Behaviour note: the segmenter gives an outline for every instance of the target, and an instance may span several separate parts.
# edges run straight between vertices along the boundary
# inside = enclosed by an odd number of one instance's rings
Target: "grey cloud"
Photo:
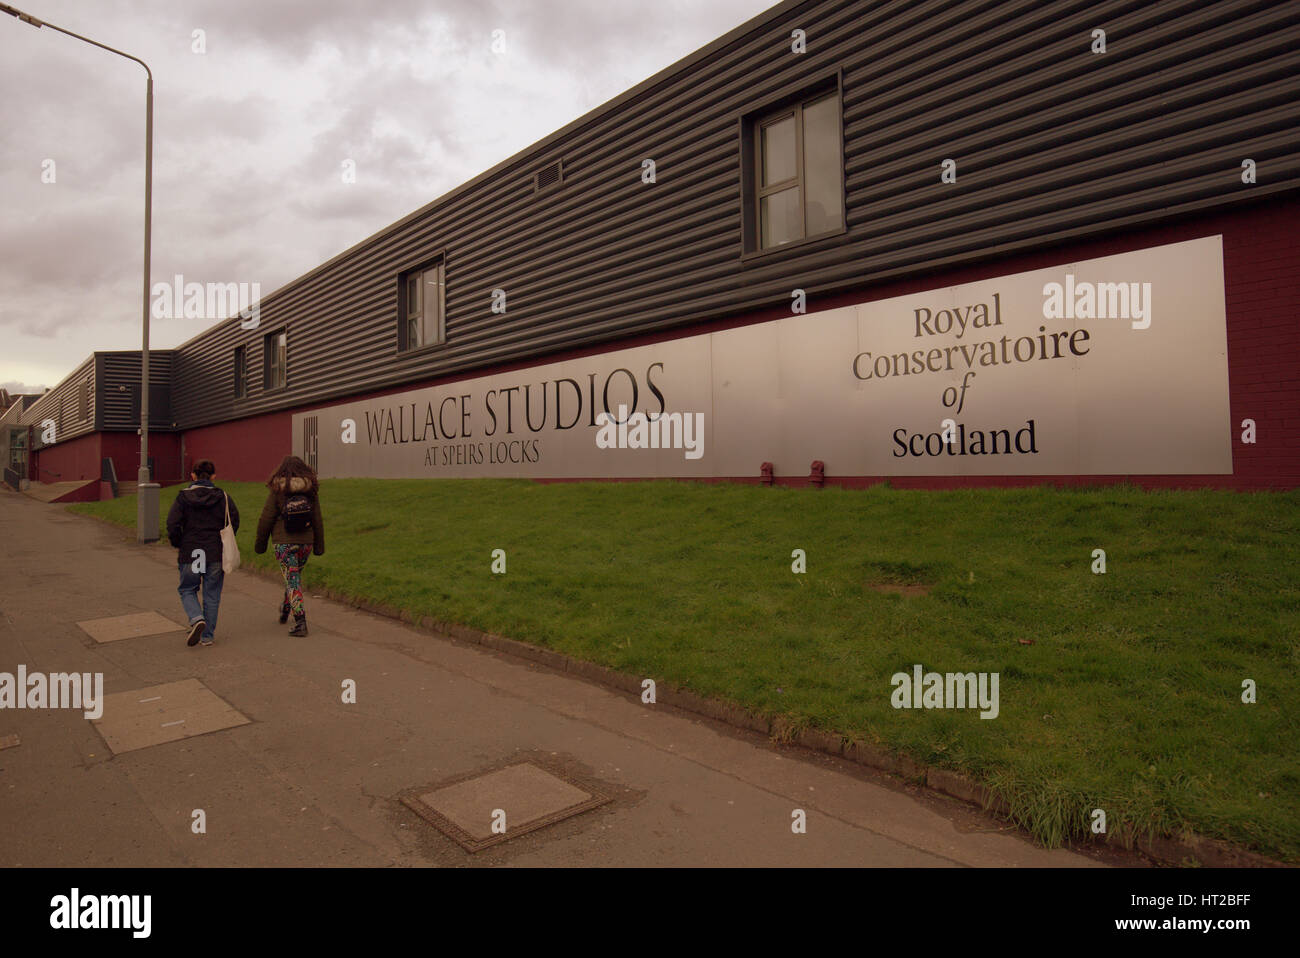
[[[46,210],[30,218],[8,218],[0,222],[0,248],[5,251],[0,260],[0,284],[14,288],[21,286],[38,291],[58,292],[72,287],[80,288],[115,279],[129,260],[126,250],[133,248],[137,270],[141,262],[141,236],[138,216],[128,223],[111,208],[101,205],[97,208],[89,204],[81,209]]]
[[[315,44],[323,44],[348,52],[367,49],[377,37],[394,29],[402,29],[432,14],[444,14],[447,9],[473,8],[473,2],[431,4],[425,0],[387,0],[383,3],[358,4],[355,0],[291,0],[287,2],[267,3],[262,0],[198,0],[190,5],[190,21],[208,31],[209,42],[264,46],[282,55],[303,59]]]
[[[218,140],[239,144],[254,144],[276,125],[275,103],[266,96],[242,97],[237,100],[230,100],[211,95],[186,97],[167,118],[168,124],[165,131],[171,143],[180,144]]]

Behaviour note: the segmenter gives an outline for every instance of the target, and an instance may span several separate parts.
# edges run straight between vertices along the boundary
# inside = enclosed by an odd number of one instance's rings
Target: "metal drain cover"
[[[572,776],[560,776],[527,761],[426,789],[413,789],[401,794],[402,802],[468,851],[475,852],[595,808],[613,799],[586,781],[575,781]]]

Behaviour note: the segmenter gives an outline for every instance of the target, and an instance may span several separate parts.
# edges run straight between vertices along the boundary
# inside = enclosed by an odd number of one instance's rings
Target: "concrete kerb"
[[[795,727],[786,716],[765,717],[740,706],[660,683],[656,689],[656,701],[735,727],[765,734],[780,744],[791,744],[860,764],[991,812],[1004,820],[1010,819],[1010,806],[1001,795],[953,770],[927,766],[905,755],[819,729]],[[590,682],[641,697],[641,679],[604,666],[575,659],[558,652],[460,624],[444,622],[346,594],[326,587],[318,587],[313,593],[357,609],[403,622],[434,635],[482,646],[576,676]],[[1128,830],[1103,838],[1100,843],[1134,848],[1159,865],[1215,867],[1285,867],[1282,863],[1223,841],[1195,835],[1136,837]],[[245,571],[280,583],[281,576],[273,570],[242,566]],[[121,530],[121,526],[96,516],[86,516]],[[155,544],[170,547],[165,539]]]

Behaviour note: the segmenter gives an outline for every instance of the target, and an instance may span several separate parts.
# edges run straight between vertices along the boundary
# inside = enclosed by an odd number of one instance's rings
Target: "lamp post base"
[[[160,485],[151,481],[148,468],[141,468],[138,473],[137,494],[137,543],[150,543],[159,540],[159,515]]]

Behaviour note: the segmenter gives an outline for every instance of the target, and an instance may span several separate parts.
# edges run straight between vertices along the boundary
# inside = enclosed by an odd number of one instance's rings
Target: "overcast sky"
[[[552,132],[775,4],[773,0],[199,0],[17,0],[12,6],[148,61],[155,77],[152,279],[169,281],[178,272],[189,282],[258,282],[264,295]],[[140,348],[145,82],[141,67],[68,36],[0,17],[0,387],[27,392],[54,386],[94,350]],[[154,319],[150,338],[153,348],[173,348],[214,323],[214,319]],[[355,184],[343,183],[343,161],[355,161]],[[504,55],[492,51],[495,30],[504,31]],[[194,52],[198,29],[207,52]]]

